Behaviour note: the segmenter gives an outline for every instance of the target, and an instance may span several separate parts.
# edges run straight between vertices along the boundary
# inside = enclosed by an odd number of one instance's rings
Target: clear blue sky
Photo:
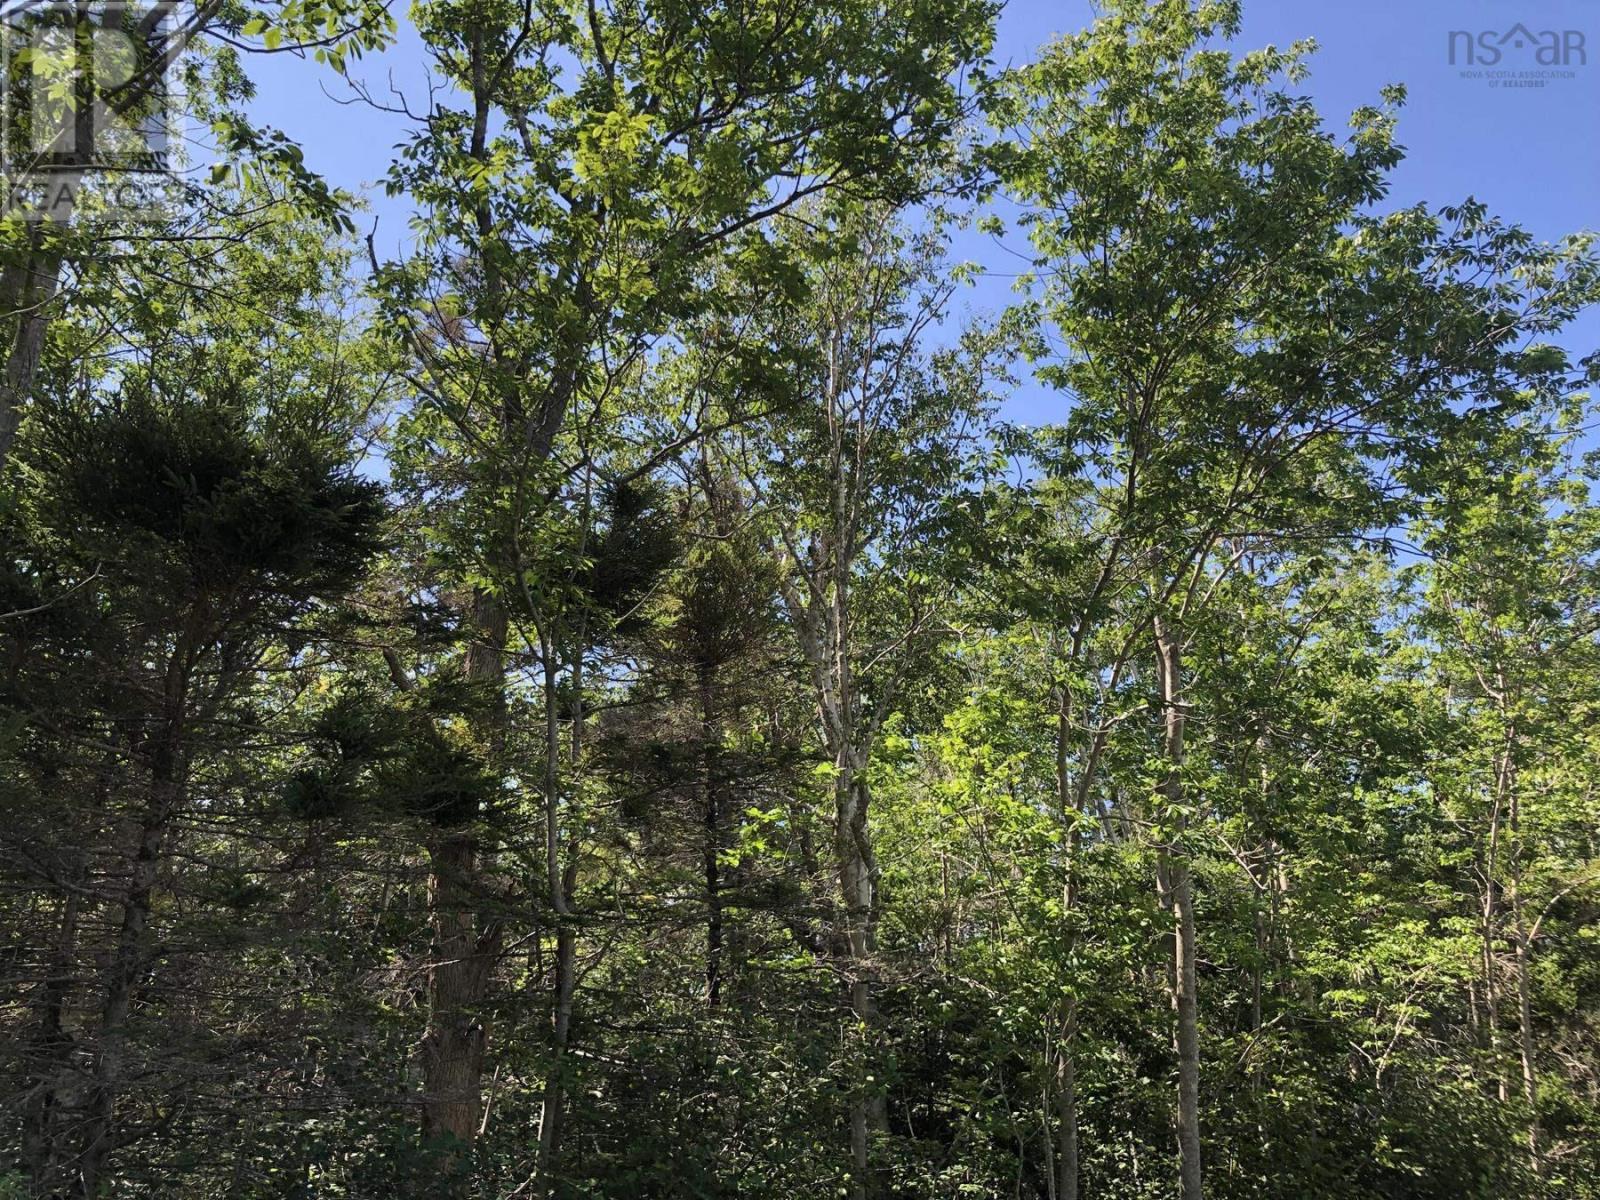
[[[1451,203],[1472,195],[1544,239],[1600,224],[1600,0],[1246,0],[1241,49],[1311,37],[1320,45],[1306,86],[1332,126],[1341,127],[1350,110],[1375,100],[1382,85],[1403,82],[1410,93],[1399,130],[1409,156],[1395,176],[1392,203]],[[341,106],[320,90],[343,96],[338,80],[317,65],[280,55],[250,64],[260,86],[256,115],[302,142],[309,165],[338,185],[355,191],[382,178],[405,120],[358,106]],[[1487,79],[1462,77],[1467,64],[1448,60],[1451,31],[1502,34],[1519,24],[1533,32],[1575,30],[1585,41],[1587,63],[1570,63],[1571,78],[1547,79],[1542,87],[1499,87]],[[1087,0],[1010,0],[1002,19],[996,58],[1020,64],[1055,33],[1081,28],[1094,17]],[[417,108],[425,104],[420,48],[408,29],[396,46],[351,68],[381,97],[391,77]],[[1016,271],[1016,259],[984,239],[964,240],[959,252],[995,272],[965,300],[975,310],[998,308],[1007,299],[1005,274]],[[406,209],[374,188],[371,206],[380,219],[379,253],[393,256],[404,242]],[[1600,343],[1600,314],[1591,314],[1572,334],[1570,348],[1582,354]],[[1036,393],[1019,399],[1018,419],[1046,419],[1046,398]],[[1527,54],[1507,44],[1500,67],[1536,67]]]

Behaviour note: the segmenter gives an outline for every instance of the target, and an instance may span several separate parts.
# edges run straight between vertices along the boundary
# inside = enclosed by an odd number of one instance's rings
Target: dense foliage
[[[1561,348],[1570,321],[1600,298],[1600,265],[1586,236],[1546,245],[1474,203],[1394,205],[1399,88],[1334,132],[1299,88],[1309,47],[1239,53],[1231,0],[1122,0],[1018,69],[993,70],[989,0],[616,0],[585,5],[419,0],[411,14],[439,85],[396,154],[388,187],[417,213],[410,256],[382,263],[284,136],[244,122],[249,50],[301,44],[337,71],[390,36],[381,5],[201,6],[190,34],[194,85],[233,161],[178,211],[123,228],[93,211],[0,222],[7,371],[0,401],[0,1197],[721,1197],[1542,1200],[1600,1198],[1600,533],[1589,360]],[[1032,261],[1011,308],[963,321],[951,231],[961,222],[1018,239]],[[1020,388],[1049,394],[1057,417],[1035,429],[1005,419]]]

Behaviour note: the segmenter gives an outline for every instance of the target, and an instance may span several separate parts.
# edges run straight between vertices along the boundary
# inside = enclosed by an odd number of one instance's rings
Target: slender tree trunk
[[[1244,866],[1252,887],[1252,919],[1255,956],[1251,971],[1251,1016],[1252,1051],[1262,1028],[1264,1016],[1263,1000],[1272,934],[1264,899],[1270,904],[1276,860],[1272,838],[1266,837],[1260,842],[1265,854],[1260,880],[1253,867]],[[1258,777],[1263,815],[1270,811],[1271,781],[1268,765],[1269,740],[1264,733],[1256,739],[1259,758]],[[1257,1090],[1261,1081],[1260,1057],[1252,1052],[1251,1077],[1252,1093]]]
[[[120,923],[107,974],[100,1020],[100,1041],[77,1160],[77,1195],[92,1200],[99,1193],[107,1160],[118,1147],[117,1106],[124,1083],[128,1028],[140,977],[148,960],[148,931],[153,895],[170,825],[182,802],[188,772],[184,746],[193,657],[200,635],[186,622],[164,671],[159,728],[149,744],[149,781],[146,802],[141,816]]]
[[[33,391],[51,312],[60,285],[61,259],[40,249],[44,222],[37,220],[29,224],[29,249],[22,263],[7,269],[0,278],[0,317],[16,321],[8,342],[6,367],[0,382],[0,467],[9,457],[27,400]]]
[[[26,249],[17,266],[0,275],[0,319],[16,318],[16,326],[8,338],[6,368],[0,383],[0,468],[8,459],[25,406],[33,391],[49,325],[61,286],[63,259],[58,249],[48,244],[51,226],[66,228],[72,221],[85,170],[76,166],[53,175],[49,184],[51,200],[47,211],[36,213],[28,225]],[[95,93],[93,40],[80,5],[75,63],[74,148],[86,149],[95,145],[95,116],[98,106]],[[131,93],[125,100],[138,103]]]
[[[564,1114],[566,1057],[569,1045],[576,983],[576,931],[568,924],[558,930],[554,970],[554,1009],[552,1027],[552,1050],[550,1070],[546,1078],[542,1097],[537,1158],[535,1194],[542,1198],[552,1195],[555,1189],[555,1158],[560,1145],[561,1126]]]
[[[1269,841],[1270,856],[1268,929],[1269,945],[1269,971],[1275,994],[1284,994],[1283,975],[1291,970],[1296,957],[1293,941],[1285,927],[1284,914],[1290,889],[1289,874],[1282,847],[1275,838]]]
[[[36,1092],[27,1110],[23,1135],[24,1157],[34,1195],[56,1195],[61,1191],[61,1178],[63,1106],[59,1090],[72,1042],[64,1027],[63,1016],[71,990],[78,940],[80,897],[76,885],[63,894],[61,915],[46,977],[41,988],[38,1025],[30,1048],[30,1072],[37,1081]],[[73,884],[81,884],[83,874],[81,860],[70,867]]]
[[[1077,1003],[1075,998],[1069,998],[1057,1050],[1053,1084],[1056,1114],[1056,1173],[1055,1194],[1059,1200],[1077,1200],[1079,1193],[1079,1131],[1076,1090],[1075,1045],[1077,1018]]]
[[[1172,985],[1178,1067],[1177,1134],[1179,1150],[1181,1200],[1201,1200],[1203,1194],[1199,1118],[1199,1053],[1196,933],[1192,879],[1185,854],[1179,845],[1163,846],[1158,867],[1164,893],[1174,915],[1175,928]],[[1182,775],[1185,753],[1185,719],[1181,677],[1181,650],[1175,633],[1158,617],[1155,627],[1158,668],[1164,709],[1164,750],[1169,771],[1162,788],[1174,841],[1180,839],[1185,822],[1177,814],[1185,799]]]
[[[1529,1109],[1528,1141],[1531,1167],[1536,1175],[1543,1175],[1542,1132],[1538,1109],[1539,1098],[1536,1071],[1536,1044],[1531,1005],[1530,948],[1526,934],[1519,924],[1515,955],[1515,966],[1518,991],[1520,1051],[1524,1099]]]
[[[1483,886],[1480,905],[1480,923],[1486,1028],[1499,1099],[1503,1105],[1509,1098],[1509,1088],[1501,1045],[1499,1021],[1500,979],[1495,944],[1499,915],[1496,878],[1499,868],[1501,823],[1512,790],[1510,777],[1515,730],[1508,726],[1505,744],[1496,767],[1496,775],[1483,868]],[[1501,676],[1496,680],[1503,695],[1505,681]]]
[[[147,937],[154,889],[170,824],[178,807],[183,788],[184,767],[181,750],[183,693],[181,684],[152,757],[149,795],[140,823],[128,889],[108,972],[100,1019],[100,1045],[77,1164],[77,1194],[89,1200],[99,1195],[107,1159],[117,1147],[116,1108],[125,1079],[128,1024],[137,992],[137,984],[148,957]],[[169,700],[172,675],[169,670]]]
[[[1076,1089],[1075,1042],[1077,1027],[1077,996],[1069,993],[1065,1001],[1065,1014],[1057,1041],[1054,1086],[1057,1132],[1055,1193],[1058,1200],[1077,1200],[1079,1173],[1078,1117]],[[1056,773],[1057,799],[1061,817],[1068,825],[1063,892],[1063,917],[1069,923],[1066,935],[1067,957],[1070,962],[1077,938],[1077,859],[1080,843],[1078,802],[1074,799],[1069,777],[1069,742],[1071,731],[1071,692],[1064,682],[1058,707],[1056,738]]]
[[[706,912],[706,1000],[709,1007],[716,1008],[720,1003],[723,978],[723,922],[720,867],[722,843],[720,789],[717,773],[718,733],[714,708],[713,669],[708,663],[702,663],[698,668],[701,720],[704,820],[703,862]]]
[[[1268,947],[1268,939],[1265,915],[1262,910],[1260,894],[1258,889],[1252,896],[1255,957],[1251,973],[1251,1030],[1254,1035],[1260,1033],[1263,1021],[1263,977]],[[1252,1078],[1256,1074],[1253,1069]]]
[[[28,1048],[27,1069],[32,1095],[23,1111],[22,1162],[34,1195],[55,1196],[67,1193],[66,1165],[71,1158],[70,1144],[76,1125],[70,1101],[74,1039],[67,1029],[65,1017],[76,989],[82,905],[90,879],[85,828],[63,834],[63,842],[74,847],[62,855],[59,918],[37,1004],[38,1020]],[[113,749],[105,755],[96,785],[93,810],[96,819],[103,813],[121,758]],[[44,778],[46,790],[59,783],[59,775],[51,769]]]
[[[1538,1087],[1536,1071],[1536,1045],[1531,1003],[1531,942],[1523,910],[1521,879],[1521,827],[1520,798],[1514,754],[1515,738],[1513,733],[1508,739],[1501,775],[1505,792],[1509,837],[1507,856],[1510,879],[1509,896],[1514,936],[1514,969],[1517,992],[1519,1047],[1523,1097],[1528,1109],[1528,1143],[1531,1169],[1536,1176],[1543,1176],[1542,1134],[1538,1109]]]
[[[1499,1022],[1499,989],[1497,957],[1494,948],[1494,887],[1492,879],[1486,882],[1481,900],[1480,923],[1484,1002],[1484,1022],[1487,1043],[1495,1076],[1498,1099],[1503,1103],[1508,1099],[1508,1088],[1503,1069]]]
[[[576,885],[578,860],[571,845],[565,869],[561,863],[559,758],[561,750],[558,713],[557,662],[553,634],[547,630],[540,638],[545,665],[544,684],[546,751],[545,793],[547,886],[557,929],[553,984],[551,1064],[543,1089],[535,1170],[535,1195],[542,1198],[555,1193],[556,1169],[565,1110],[567,1060],[577,983],[577,928],[572,919],[571,898]],[[576,766],[582,754],[582,649],[572,661],[574,702],[571,742],[571,762]],[[576,639],[581,648],[581,632]]]
[[[847,756],[839,766],[835,837],[842,894],[846,912],[845,930],[850,974],[850,1005],[862,1053],[857,1065],[861,1075],[850,1115],[852,1160],[854,1168],[852,1195],[862,1200],[879,1192],[871,1164],[870,1135],[887,1127],[887,1097],[878,1083],[867,1084],[877,1019],[875,994],[876,974],[876,865],[867,824],[870,799],[860,764]]]
[[[1199,1056],[1196,942],[1192,879],[1182,856],[1163,853],[1166,861],[1160,869],[1165,876],[1165,891],[1175,919],[1174,958],[1171,975],[1176,1027],[1175,1044],[1178,1062],[1177,1132],[1180,1163],[1180,1200],[1200,1200],[1203,1194],[1201,1183],[1201,1147],[1199,1125]]]

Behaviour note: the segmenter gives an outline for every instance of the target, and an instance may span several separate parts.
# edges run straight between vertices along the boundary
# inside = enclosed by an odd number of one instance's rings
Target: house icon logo
[[[1454,30],[1448,33],[1448,64],[1454,66],[1489,68],[1571,68],[1587,66],[1586,32],[1576,29],[1535,31],[1520,22],[1503,31],[1495,30],[1472,31]]]
[[[1509,42],[1516,50],[1522,50],[1525,46],[1533,44],[1535,37],[1524,25],[1518,23],[1501,35],[1499,40],[1502,50]]]

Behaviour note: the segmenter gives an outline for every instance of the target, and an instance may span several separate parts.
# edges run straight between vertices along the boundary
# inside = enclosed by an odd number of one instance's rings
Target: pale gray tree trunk
[[[0,467],[8,460],[26,405],[34,390],[50,317],[59,293],[61,258],[42,249],[43,221],[30,223],[28,250],[21,263],[7,268],[0,276],[0,317],[12,321],[4,373],[0,381]]]
[[[550,906],[558,926],[552,990],[551,1059],[542,1094],[533,1193],[542,1198],[554,1194],[566,1096],[566,1071],[578,977],[577,960],[578,930],[572,919],[572,897],[577,880],[576,846],[568,845],[568,859],[563,867],[560,822],[560,746],[556,646],[551,632],[541,635],[541,651],[545,662],[544,681],[546,774],[544,782],[546,867]],[[582,755],[582,648],[574,655],[572,687],[574,702],[570,748],[571,761],[575,767]],[[582,647],[582,633],[575,639]]]
[[[715,1008],[720,1005],[723,980],[723,909],[721,872],[722,830],[721,786],[718,777],[718,725],[716,720],[713,669],[707,662],[698,666],[698,687],[701,723],[701,741],[703,784],[703,843],[702,852],[706,914],[705,996],[708,1007]]]
[[[877,866],[867,826],[870,797],[862,772],[864,764],[846,761],[838,778],[835,837],[849,957],[850,1004],[862,1050],[858,1066],[869,1069],[877,1017],[875,992],[876,981]],[[875,1194],[870,1145],[871,1135],[887,1126],[887,1097],[878,1085],[867,1086],[866,1078],[858,1079],[860,1093],[851,1108],[851,1142],[854,1173],[853,1194],[861,1198]]]
[[[1057,1037],[1052,1085],[1056,1120],[1055,1179],[1054,1191],[1057,1200],[1078,1200],[1079,1143],[1076,1072],[1077,997],[1069,994],[1064,1003],[1065,1014]],[[1061,689],[1056,728],[1056,772],[1057,800],[1062,820],[1068,823],[1065,870],[1062,892],[1063,916],[1073,923],[1067,935],[1067,957],[1070,961],[1076,939],[1077,865],[1080,837],[1078,824],[1079,804],[1074,798],[1069,776],[1069,749],[1072,709],[1070,688],[1064,683]],[[1088,767],[1085,763],[1084,792],[1089,784]]]
[[[1201,1200],[1203,1194],[1199,1110],[1199,1051],[1196,932],[1192,878],[1184,849],[1178,844],[1162,847],[1158,867],[1161,889],[1174,917],[1174,955],[1171,972],[1178,1078],[1176,1123],[1180,1172],[1180,1200]],[[1164,711],[1164,751],[1168,773],[1161,790],[1170,815],[1183,805],[1185,797],[1182,773],[1185,757],[1185,703],[1183,695],[1181,646],[1177,634],[1162,618],[1156,618],[1155,629],[1158,674]],[[1185,822],[1174,814],[1168,816],[1174,842],[1180,839]]]
[[[1531,1168],[1536,1176],[1543,1176],[1544,1170],[1536,1062],[1536,1036],[1532,1017],[1531,937],[1525,917],[1522,893],[1521,862],[1521,816],[1516,761],[1514,755],[1516,739],[1514,730],[1508,735],[1500,777],[1505,796],[1509,838],[1507,857],[1510,877],[1509,897],[1514,935],[1514,976],[1517,993],[1518,1017],[1518,1040],[1523,1098],[1528,1110],[1527,1138]]]

